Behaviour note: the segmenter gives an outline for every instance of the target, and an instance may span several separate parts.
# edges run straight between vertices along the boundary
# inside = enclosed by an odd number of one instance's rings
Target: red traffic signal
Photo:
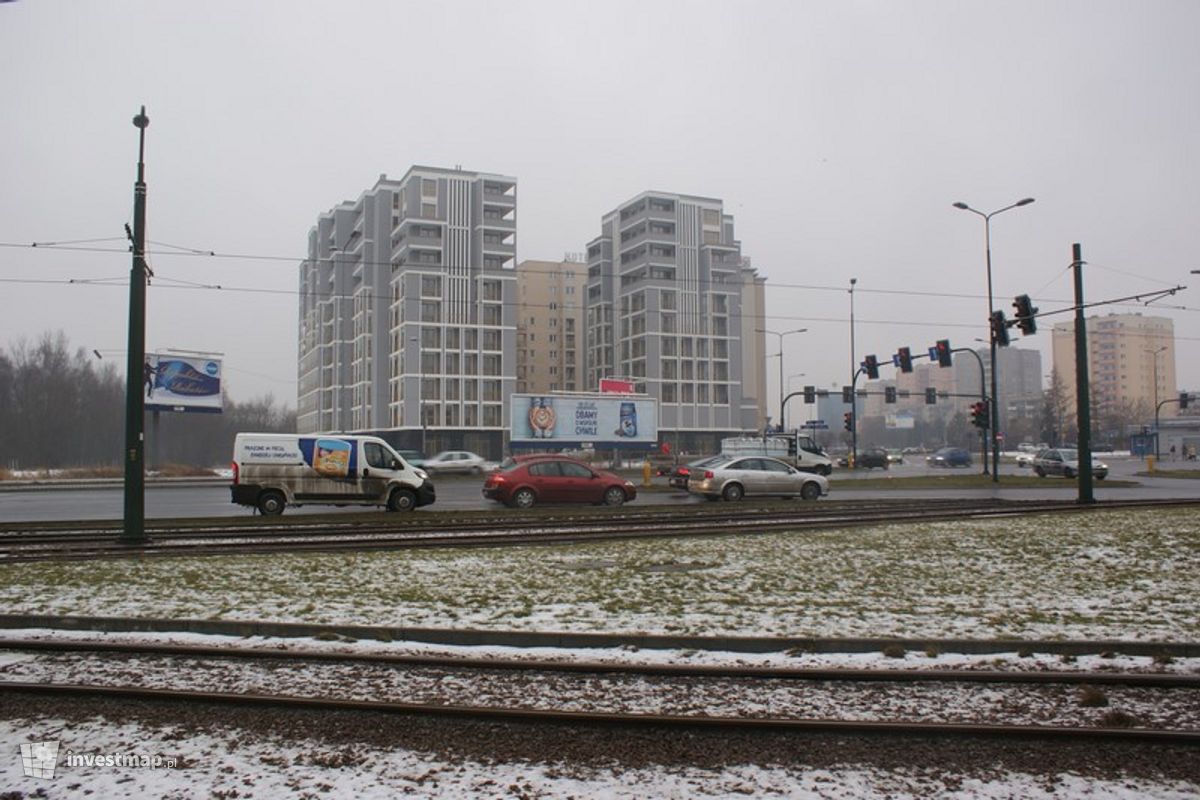
[[[867,355],[862,364],[863,369],[868,379],[876,381],[879,377],[878,361],[876,355]]]
[[[851,412],[845,412],[844,415],[844,429],[848,432],[853,432],[853,416]]]
[[[938,340],[935,345],[935,354],[939,367],[948,367],[952,366],[952,353],[949,340]]]
[[[896,358],[896,364],[903,373],[910,373],[913,371],[911,350],[908,346],[899,348]]]
[[[973,404],[971,408],[972,424],[976,427],[983,429],[988,428],[989,406],[987,400],[982,400]]]

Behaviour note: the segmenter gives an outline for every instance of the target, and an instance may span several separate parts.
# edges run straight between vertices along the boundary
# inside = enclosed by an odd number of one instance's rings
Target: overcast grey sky
[[[1071,243],[1082,243],[1089,301],[1196,282],[1195,234],[1200,214],[1200,2],[646,2],[62,2],[0,3],[0,49],[5,55],[0,142],[0,244],[120,237],[131,217],[138,137],[130,118],[147,106],[148,237],[152,242],[280,260],[195,257],[152,246],[156,278],[148,296],[147,346],[224,352],[227,389],[236,400],[270,393],[294,406],[298,265],[317,214],[416,163],[501,173],[518,177],[518,259],[557,259],[598,235],[601,215],[647,188],[723,198],[745,253],[768,280],[768,329],[810,329],[787,339],[785,374],[806,373],[791,383],[839,384],[850,377],[848,280],[856,276],[857,351],[886,356],[905,344],[920,352],[942,337],[961,347],[987,334],[983,221],[950,205],[959,199],[987,212],[1032,195],[1037,202],[992,220],[995,302],[1011,315],[1011,296],[1027,291],[1043,311],[1069,305]],[[73,343],[120,361],[125,347],[129,254],[0,247],[0,343],[62,328]],[[1142,311],[1174,319],[1180,387],[1200,390],[1200,302],[1191,288]],[[1050,371],[1049,332],[1016,343],[1041,349]],[[113,279],[112,285],[66,284],[68,280]]]

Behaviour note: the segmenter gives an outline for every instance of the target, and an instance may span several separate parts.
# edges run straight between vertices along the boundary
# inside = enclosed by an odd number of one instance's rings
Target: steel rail
[[[532,659],[472,658],[402,654],[354,653],[305,649],[285,650],[248,647],[25,639],[0,639],[0,651],[30,651],[76,653],[104,653],[240,660],[306,661],[349,664],[386,665],[451,670],[552,672],[598,674],[834,682],[1027,684],[1038,685],[1099,685],[1129,687],[1200,689],[1200,675],[1121,672],[1043,671],[881,668],[808,668],[634,663]]]
[[[872,734],[902,736],[976,737],[1020,739],[1112,740],[1200,745],[1200,731],[1101,727],[1092,728],[1039,725],[995,725],[971,723],[945,723],[715,716],[699,715],[627,714],[608,712],[573,712],[553,710],[355,700],[248,693],[237,693],[46,683],[0,682],[0,692],[142,701],[195,703],[335,711],[352,711],[472,719],[502,722],[565,725],[655,727],[677,729],[713,729],[802,733]]]
[[[817,527],[924,522],[1007,516],[1029,513],[1077,513],[1134,508],[1197,505],[1200,501],[1111,501],[1101,506],[1084,509],[1073,503],[1042,503],[1031,509],[1009,504],[979,506],[978,500],[968,505],[940,508],[840,510],[815,515],[807,511],[783,512],[771,509],[755,514],[698,514],[681,520],[657,514],[651,527],[644,518],[617,517],[540,526],[545,530],[516,530],[487,523],[451,534],[438,531],[382,529],[364,532],[353,526],[350,531],[324,528],[320,534],[282,534],[262,538],[247,530],[238,538],[213,543],[208,536],[185,533],[163,540],[151,539],[140,546],[130,546],[113,539],[79,537],[63,542],[0,542],[0,562],[15,562],[168,555],[218,555],[277,552],[284,544],[289,551],[319,552],[413,548],[546,544],[617,539],[765,533]]]

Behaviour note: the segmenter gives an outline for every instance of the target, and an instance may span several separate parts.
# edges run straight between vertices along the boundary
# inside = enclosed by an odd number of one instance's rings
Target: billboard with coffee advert
[[[641,395],[585,394],[514,394],[511,398],[511,445],[518,447],[560,447],[590,444],[594,446],[644,448],[656,446],[658,438],[658,406],[656,398]]]

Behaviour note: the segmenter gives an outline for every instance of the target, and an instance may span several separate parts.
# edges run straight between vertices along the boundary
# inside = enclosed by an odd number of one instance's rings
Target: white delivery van
[[[723,439],[721,443],[721,454],[735,456],[768,456],[780,459],[802,471],[812,472],[826,476],[832,473],[832,461],[810,436],[801,434],[769,434],[757,437],[736,437]]]
[[[403,511],[430,504],[436,500],[435,489],[425,472],[410,465],[383,440],[373,436],[333,434],[288,434],[238,433],[235,439],[233,463],[232,503],[255,507],[264,515],[280,515],[286,506],[313,504],[384,506],[393,511]]]

